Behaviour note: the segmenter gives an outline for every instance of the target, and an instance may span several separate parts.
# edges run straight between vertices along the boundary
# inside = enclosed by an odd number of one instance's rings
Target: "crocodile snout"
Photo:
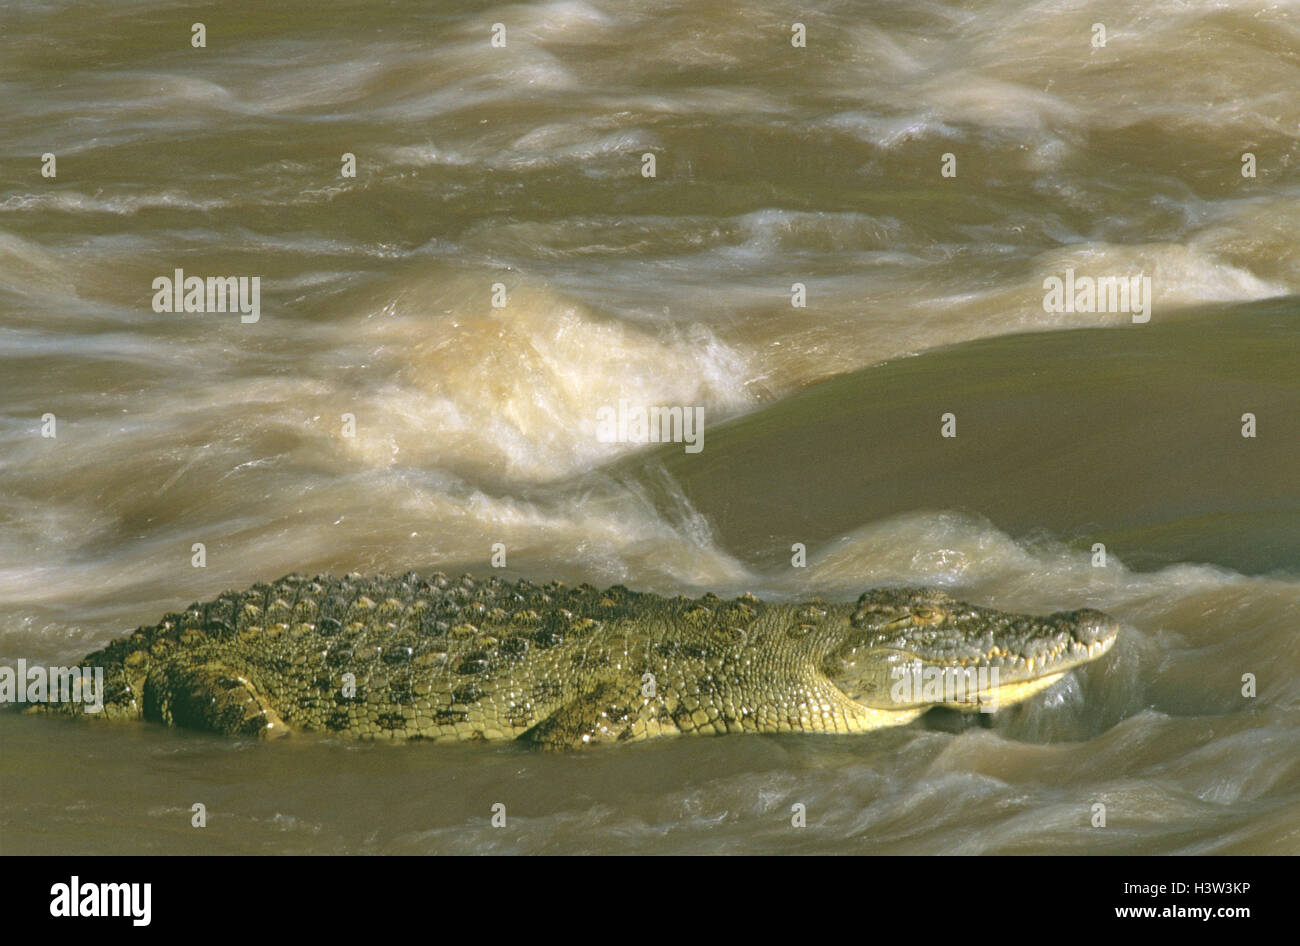
[[[1118,632],[1118,623],[1107,614],[1093,609],[1083,609],[1072,613],[1073,625],[1073,635],[1080,642],[1086,645],[1090,645],[1110,639]]]

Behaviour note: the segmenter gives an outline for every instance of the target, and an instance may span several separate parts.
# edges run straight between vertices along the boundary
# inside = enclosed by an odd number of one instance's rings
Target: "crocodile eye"
[[[923,607],[913,609],[913,615],[917,620],[927,622],[933,622],[939,620],[940,616],[939,611],[933,608]]]

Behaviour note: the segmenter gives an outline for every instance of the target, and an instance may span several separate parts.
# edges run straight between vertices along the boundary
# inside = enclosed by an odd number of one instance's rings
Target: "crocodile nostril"
[[[1105,639],[1114,633],[1117,626],[1114,620],[1102,612],[1090,609],[1083,609],[1074,613],[1075,624],[1073,630],[1074,636],[1084,644],[1091,644]]]

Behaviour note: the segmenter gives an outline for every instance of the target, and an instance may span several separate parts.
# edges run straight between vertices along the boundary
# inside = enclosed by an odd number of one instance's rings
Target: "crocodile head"
[[[822,667],[828,678],[854,701],[875,711],[915,713],[938,704],[963,711],[990,710],[1026,699],[1056,682],[1070,669],[1103,655],[1115,643],[1119,625],[1102,612],[1086,609],[1036,617],[967,604],[933,589],[884,589],[864,593],[843,628],[843,634],[824,659]]]

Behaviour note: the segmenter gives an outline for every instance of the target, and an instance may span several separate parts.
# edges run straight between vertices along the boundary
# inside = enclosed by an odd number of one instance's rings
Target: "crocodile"
[[[513,739],[547,748],[570,748],[672,735],[758,732],[858,733],[909,722],[937,704],[972,713],[1023,701],[1059,680],[1068,670],[1106,654],[1117,638],[1118,624],[1100,611],[1085,609],[1035,617],[964,603],[930,587],[867,590],[853,603],[763,601],[753,596],[667,597],[615,587],[410,574],[400,577],[287,577],[197,604],[109,644],[82,663],[104,669],[101,719],[143,720],[234,735],[265,736],[313,730],[370,740],[484,741]],[[76,702],[42,704],[38,711],[90,715]]]

